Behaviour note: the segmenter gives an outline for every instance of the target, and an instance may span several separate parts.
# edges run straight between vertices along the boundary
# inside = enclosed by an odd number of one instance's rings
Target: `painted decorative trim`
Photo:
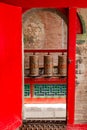
[[[86,40],[87,36],[87,34],[77,34],[77,40]]]
[[[85,22],[81,14],[79,12],[78,14],[79,18],[80,18],[83,30],[83,34],[86,33],[86,27]]]
[[[82,26],[83,30],[83,34],[77,34],[77,39],[76,43],[79,44],[84,44],[86,40],[87,36],[86,31],[86,27],[85,22],[81,14],[79,12],[78,15],[80,19]]]
[[[79,40],[78,39],[77,44],[82,44],[86,41],[84,40]]]
[[[24,87],[24,98],[29,98],[30,96],[30,85],[29,84],[25,84]]]
[[[87,38],[87,34],[77,34],[76,42],[77,44],[81,44],[85,43],[85,42]]]
[[[64,84],[36,84],[35,83],[34,88],[33,94],[35,98],[54,98],[58,97],[63,98],[61,97],[66,97],[66,85]]]
[[[76,43],[79,44],[84,44],[86,40],[87,36],[87,34],[77,34],[77,39]]]

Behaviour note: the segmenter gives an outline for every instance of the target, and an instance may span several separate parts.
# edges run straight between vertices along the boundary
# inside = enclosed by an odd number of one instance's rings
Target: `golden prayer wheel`
[[[44,72],[45,76],[49,77],[52,76],[53,76],[53,57],[50,55],[45,55],[44,58]]]
[[[58,73],[62,76],[66,76],[67,74],[67,56],[65,55],[62,55],[58,56]]]
[[[30,76],[34,77],[35,76],[39,76],[39,57],[36,55],[31,55],[33,56],[29,56],[29,62],[30,60],[29,65],[30,63],[29,67],[30,65]]]

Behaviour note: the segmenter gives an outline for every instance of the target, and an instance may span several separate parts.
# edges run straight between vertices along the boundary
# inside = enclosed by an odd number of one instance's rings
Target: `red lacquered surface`
[[[22,57],[21,34],[21,8],[16,7],[8,5],[2,4],[0,2],[0,130],[4,130],[4,129],[8,130],[12,130],[19,126],[21,124],[22,114]]]
[[[76,124],[70,125],[71,124],[67,125],[67,130],[87,130],[87,124]]]
[[[69,124],[73,124],[74,123],[74,119],[75,103],[75,61],[76,45],[76,8],[70,8],[69,11],[69,20],[68,33],[69,31],[68,38],[68,79],[67,86],[68,84],[67,95],[67,119]]]
[[[0,1],[10,4],[18,6],[21,6],[22,8],[31,7],[31,8],[34,7],[50,7],[48,8],[53,7],[53,8],[56,7],[60,8],[61,6],[61,8],[68,7],[83,7],[81,8],[85,7],[86,9],[87,5],[87,0],[82,1],[84,0],[54,0],[56,1],[52,0],[40,0],[42,1],[36,0],[0,0]]]
[[[25,83],[30,83],[31,84],[38,83],[38,84],[42,83],[45,84],[43,83],[47,84],[45,83],[55,84],[53,83],[58,84],[66,84],[66,78],[40,78],[42,77],[38,78],[28,78],[30,77],[24,79]]]
[[[25,49],[24,51],[25,53],[36,52],[40,52],[38,53],[44,52],[42,53],[48,52],[52,53],[59,52],[63,52],[61,53],[66,52],[67,52],[67,49],[62,49],[58,50],[60,49],[56,50],[52,49],[54,50],[31,50]]]

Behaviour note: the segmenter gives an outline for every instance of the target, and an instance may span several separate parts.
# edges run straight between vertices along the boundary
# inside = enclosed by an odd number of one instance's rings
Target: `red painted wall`
[[[22,108],[22,56],[21,33],[21,8],[11,6],[3,4],[0,3],[0,130],[7,128],[9,128],[5,130],[13,130],[13,126],[15,128],[21,124]]]

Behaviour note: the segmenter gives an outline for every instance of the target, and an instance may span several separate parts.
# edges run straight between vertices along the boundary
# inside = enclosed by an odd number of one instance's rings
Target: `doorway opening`
[[[66,15],[63,14],[60,10],[53,8],[33,8],[29,10],[27,10],[23,15],[23,19],[22,17],[23,23],[22,22],[23,28],[23,34],[24,54],[24,119],[27,120],[59,120],[66,121],[66,104],[67,84],[67,20]]]

